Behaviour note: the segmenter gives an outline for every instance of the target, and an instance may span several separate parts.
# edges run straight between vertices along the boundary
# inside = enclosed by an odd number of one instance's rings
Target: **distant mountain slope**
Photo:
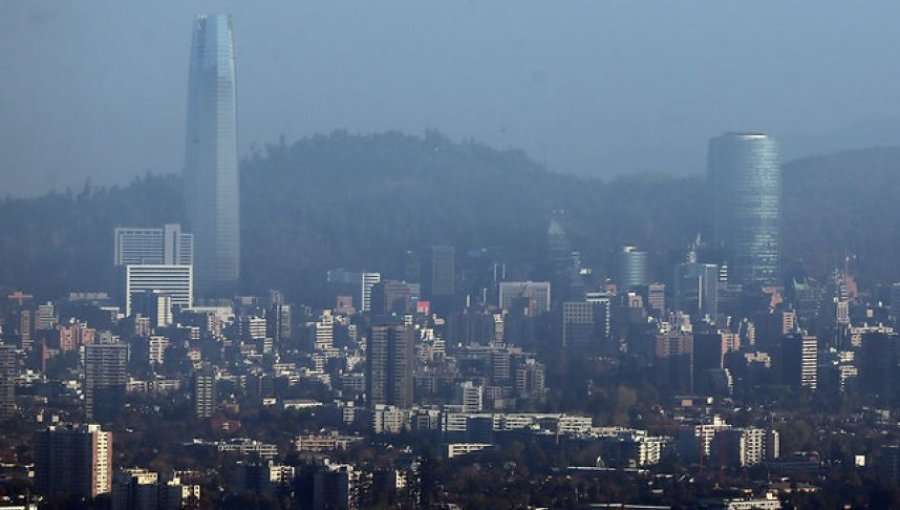
[[[900,147],[883,147],[848,151],[796,160],[786,164],[783,173],[785,194],[784,249],[787,261],[792,258],[803,259],[811,275],[818,275],[837,267],[843,267],[844,256],[851,254],[856,256],[854,266],[859,268],[859,275],[866,281],[900,281]]]
[[[588,264],[609,267],[607,254],[624,243],[635,243],[655,251],[658,268],[668,267],[667,251],[685,247],[703,225],[702,180],[698,177],[637,176],[608,182],[550,173],[518,151],[498,151],[473,142],[454,143],[434,131],[421,138],[395,133],[359,136],[338,132],[286,144],[271,145],[242,163],[243,285],[249,293],[280,287],[293,298],[309,302],[323,289],[325,269],[339,267],[378,270],[390,276],[401,276],[403,252],[438,243],[453,244],[461,255],[472,249],[491,248],[510,264],[516,278],[536,276],[534,262],[541,257],[549,216],[558,217]],[[180,179],[176,176],[146,176],[125,187],[86,188],[82,193],[0,201],[0,284],[50,296],[70,290],[90,290],[111,285],[112,229],[119,225],[157,225],[181,218]],[[785,261],[802,256],[813,276],[831,269],[849,248],[865,266],[864,279],[898,280],[900,206],[896,199],[900,186],[900,148],[861,150],[795,161],[785,165]]]

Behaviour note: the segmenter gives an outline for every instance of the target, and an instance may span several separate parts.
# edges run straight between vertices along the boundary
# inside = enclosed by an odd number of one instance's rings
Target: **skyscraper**
[[[708,182],[711,193],[714,223],[713,230],[715,241],[729,267],[729,279],[734,283],[752,287],[778,283],[779,233],[781,202],[781,172],[779,164],[777,143],[763,133],[728,133],[710,140],[708,158]]]
[[[92,344],[85,346],[85,381],[84,385],[85,403],[85,412],[87,419],[91,421],[106,422],[114,420],[123,410],[126,390],[127,372],[128,344]]]
[[[216,406],[216,378],[214,370],[210,367],[205,367],[194,373],[193,382],[193,394],[195,417],[202,419],[209,418],[214,414]]]
[[[367,349],[366,381],[368,402],[371,407],[377,404],[389,404],[408,409],[413,403],[413,372],[415,359],[414,350],[414,329],[410,326],[399,324],[375,325],[370,328]]]
[[[202,292],[215,294],[226,291],[235,284],[239,277],[240,249],[239,224],[239,204],[236,115],[235,70],[231,17],[223,15],[201,15],[195,20],[190,60],[187,124],[186,159],[184,174],[184,196],[188,227],[194,233],[197,288]]]
[[[14,416],[16,410],[15,395],[16,357],[15,349],[13,346],[0,344],[0,420]]]

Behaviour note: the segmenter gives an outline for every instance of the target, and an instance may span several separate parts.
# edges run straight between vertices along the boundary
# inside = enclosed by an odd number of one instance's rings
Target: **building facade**
[[[755,287],[776,284],[779,279],[779,245],[782,185],[777,143],[763,133],[728,133],[710,140],[708,158],[708,181],[714,218],[713,231],[715,242],[729,268],[729,281],[748,287]]]
[[[366,369],[367,400],[370,406],[386,404],[408,409],[413,403],[413,374],[415,358],[414,351],[414,329],[410,326],[399,324],[377,325],[371,327],[368,334]]]
[[[180,224],[168,224],[160,228],[146,228],[124,227],[116,228],[114,232],[114,265],[119,266],[134,264],[154,264],[187,265],[193,264],[193,250],[194,246],[193,235],[182,231]]]
[[[196,274],[198,289],[207,294],[221,293],[235,285],[240,273],[239,193],[238,180],[235,65],[231,17],[223,15],[200,15],[194,22],[190,61],[186,147],[186,160],[184,172],[184,197],[188,228],[194,235],[196,258]]]
[[[34,446],[35,491],[42,496],[49,496],[53,494],[67,494],[91,498],[111,492],[113,440],[111,432],[104,432],[98,424],[86,425],[56,425],[47,427],[35,433]]]
[[[85,377],[84,381],[85,409],[85,415],[89,421],[107,422],[113,420],[120,415],[124,407],[127,379],[128,344],[94,344],[85,346]]]

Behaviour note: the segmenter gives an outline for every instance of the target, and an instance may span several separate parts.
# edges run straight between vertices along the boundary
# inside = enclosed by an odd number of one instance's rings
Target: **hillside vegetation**
[[[454,143],[435,131],[420,137],[391,133],[363,136],[337,132],[289,144],[279,143],[259,151],[242,162],[243,287],[248,293],[278,287],[295,299],[311,302],[324,285],[324,270],[337,267],[378,270],[388,275],[401,276],[404,251],[439,243],[453,244],[459,253],[488,246],[505,259],[516,277],[532,277],[543,246],[550,215],[560,219],[588,264],[607,268],[608,254],[623,243],[635,243],[654,251],[657,266],[665,267],[669,250],[685,246],[703,226],[702,178],[639,176],[607,182],[551,173],[518,151],[498,151],[474,142]],[[6,199],[0,202],[0,284],[51,297],[70,290],[92,290],[111,284],[112,228],[123,225],[144,226],[180,221],[180,177],[147,175],[124,187],[86,187],[81,193],[51,194],[37,199]],[[866,280],[896,280],[898,271],[900,207],[894,199],[900,190],[900,148],[855,151],[795,161],[785,165],[785,260],[803,258],[813,276],[840,264],[846,252],[856,253]]]

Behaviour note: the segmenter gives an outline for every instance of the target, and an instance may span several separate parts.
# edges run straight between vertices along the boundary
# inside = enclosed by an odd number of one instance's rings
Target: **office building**
[[[56,425],[47,427],[37,432],[34,438],[34,487],[37,494],[47,497],[56,494],[92,498],[111,492],[113,445],[112,433],[103,431],[96,423],[85,425]]]
[[[550,297],[551,286],[549,282],[545,281],[541,282],[529,281],[515,281],[511,282],[500,282],[499,299],[499,305],[502,310],[511,310],[514,303],[517,305],[526,304],[525,315],[530,317],[550,311],[551,302]]]
[[[216,378],[215,371],[209,367],[205,367],[195,372],[193,378],[193,399],[195,416],[200,419],[210,418],[215,412],[217,400],[216,389]]]
[[[457,385],[455,399],[457,404],[461,406],[463,413],[477,413],[483,411],[483,386],[476,385],[471,381],[465,381]]]
[[[334,316],[331,310],[327,309],[322,311],[318,321],[314,326],[314,343],[316,351],[331,351],[334,347],[334,332],[335,328],[334,321]]]
[[[238,332],[239,336],[242,340],[249,341],[262,339],[266,338],[267,332],[267,322],[265,318],[253,316],[244,316],[239,319],[238,324],[239,331]]]
[[[235,65],[231,17],[224,15],[199,15],[194,22],[190,59],[186,144],[186,159],[184,173],[184,196],[188,230],[193,233],[197,284],[203,294],[226,292],[238,281],[240,269],[239,195],[238,174]]]
[[[894,332],[886,332],[876,331],[867,333],[861,334],[861,348],[858,353],[859,367],[859,379],[861,390],[867,394],[877,395],[887,398],[894,398],[898,393],[896,389],[898,381],[897,367],[900,360],[900,336]]]
[[[649,281],[649,262],[647,252],[639,250],[634,246],[624,246],[618,256],[617,263],[617,271],[618,273],[617,282],[620,292],[626,292],[635,290],[648,285]]]
[[[675,310],[689,314],[694,319],[715,321],[718,313],[718,266],[714,264],[707,264],[694,262],[676,265],[673,291]]]
[[[16,351],[14,346],[0,344],[0,420],[6,419],[15,415],[16,408],[15,395],[16,361]]]
[[[528,359],[516,369],[516,390],[519,396],[525,398],[540,398],[545,392],[545,366],[541,363],[533,359]]]
[[[658,387],[667,391],[687,393],[693,391],[693,379],[694,347],[692,335],[675,331],[658,335],[655,344],[655,370]]]
[[[124,227],[116,228],[114,232],[114,265],[121,266],[143,264],[164,265],[193,265],[193,255],[194,243],[192,234],[182,232],[180,224],[168,224],[160,228],[144,228]]]
[[[131,295],[131,314],[148,318],[152,328],[162,328],[172,325],[174,321],[174,317],[172,309],[172,297],[158,290],[146,290],[139,292],[133,292]]]
[[[149,292],[168,297],[173,307],[190,308],[193,303],[193,266],[189,265],[126,265],[125,269],[124,294],[124,305],[126,317],[133,315],[132,303],[135,294]]]
[[[413,403],[413,373],[415,360],[414,351],[414,330],[412,326],[397,324],[375,326],[370,327],[367,343],[366,376],[367,400],[370,406],[381,404],[393,405],[402,408],[410,408]]]
[[[283,341],[292,339],[292,319],[291,306],[286,304],[277,303],[270,306],[267,312],[266,318],[267,328],[267,335],[271,338],[276,345]]]
[[[46,331],[55,329],[59,319],[55,305],[51,302],[48,301],[47,303],[41,304],[37,307],[34,319],[34,331]]]
[[[371,311],[372,293],[372,289],[381,281],[381,277],[380,273],[372,272],[364,272],[360,274],[360,310],[365,312],[367,311]]]
[[[375,314],[382,314],[386,315],[395,314],[402,315],[410,312],[412,304],[412,291],[407,283],[394,280],[386,280],[378,283],[372,288],[371,297],[371,311]]]
[[[429,299],[452,297],[455,293],[455,250],[453,246],[432,246],[425,251],[426,255],[422,267],[424,271],[422,284],[423,296]]]
[[[87,420],[105,423],[114,420],[121,415],[124,406],[127,378],[128,345],[117,343],[112,344],[98,343],[85,346],[85,377],[84,381],[85,409]]]
[[[782,375],[784,384],[803,387],[813,390],[817,390],[818,348],[817,337],[808,335],[797,334],[781,338],[781,349]]]
[[[598,340],[602,342],[606,342],[611,338],[612,320],[612,308],[610,299],[606,294],[594,292],[587,292],[585,300],[593,305],[593,312],[595,327],[595,334]]]
[[[563,302],[562,313],[562,345],[563,349],[582,355],[592,352],[596,352],[598,346],[597,342],[594,312],[595,305],[586,301],[570,302]]]
[[[729,282],[752,288],[779,283],[779,239],[781,207],[781,173],[777,145],[774,140],[762,133],[729,133],[710,140],[708,158],[708,183],[711,195],[713,214],[713,231],[715,242],[729,268]]]

